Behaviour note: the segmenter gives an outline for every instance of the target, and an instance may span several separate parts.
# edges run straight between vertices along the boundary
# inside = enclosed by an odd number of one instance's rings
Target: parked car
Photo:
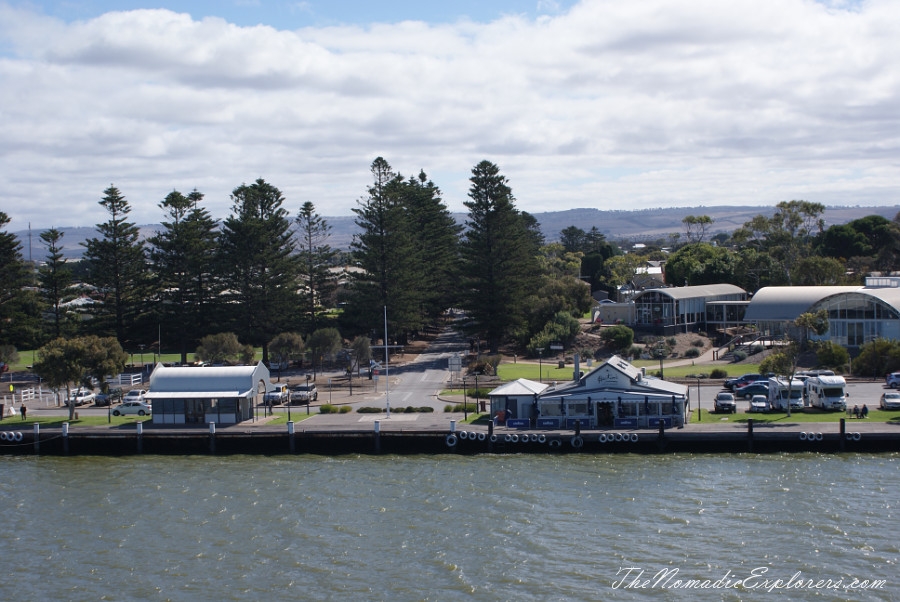
[[[141,389],[132,389],[126,393],[122,400],[124,404],[124,402],[143,402],[146,391]]]
[[[880,408],[886,410],[895,410],[900,409],[900,392],[890,391],[881,395],[880,402]]]
[[[763,395],[754,395],[750,400],[750,404],[747,412],[753,413],[762,412],[767,412],[769,408],[768,404],[768,400],[767,396]]]
[[[729,392],[719,392],[716,396],[714,402],[714,412],[732,413],[736,413],[736,406],[734,394]]]
[[[739,388],[735,389],[735,396],[745,399],[749,399],[755,395],[768,395],[768,385],[766,381],[756,381]]]
[[[891,388],[894,389],[900,386],[900,372],[894,372],[886,375],[886,385]]]
[[[81,387],[72,392],[70,399],[66,400],[66,405],[73,405],[77,406],[94,403],[95,399],[95,395],[93,391],[83,387]]]
[[[139,401],[130,401],[122,404],[113,409],[112,414],[116,416],[134,414],[142,416],[151,414],[151,406],[145,402]]]
[[[308,403],[317,400],[318,392],[315,383],[311,383],[307,384],[294,385],[291,389],[290,398],[291,403]]]
[[[98,406],[108,406],[114,403],[122,400],[123,394],[122,389],[118,388],[110,388],[107,393],[100,393],[95,396],[95,404]]]
[[[756,373],[748,373],[739,377],[726,379],[724,385],[728,390],[734,391],[739,388],[747,385],[755,381],[763,379],[763,375]]]
[[[276,384],[272,390],[265,393],[264,398],[265,403],[270,404],[281,404],[288,400],[290,397],[286,386],[282,384]]]

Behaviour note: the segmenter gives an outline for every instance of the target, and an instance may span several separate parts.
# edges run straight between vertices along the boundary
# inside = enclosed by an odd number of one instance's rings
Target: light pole
[[[465,379],[464,382],[464,405],[463,403],[464,409],[464,420],[467,420],[467,401],[465,387]]]
[[[537,348],[537,350],[539,354],[539,382],[542,382],[542,353],[544,349],[542,348]]]

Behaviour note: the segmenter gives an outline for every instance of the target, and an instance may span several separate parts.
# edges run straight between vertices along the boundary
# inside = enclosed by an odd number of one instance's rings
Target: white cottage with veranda
[[[255,409],[265,392],[272,387],[268,368],[261,362],[254,366],[192,367],[167,367],[158,363],[150,377],[149,389],[145,397],[152,405],[153,424],[201,424],[206,423],[233,424],[254,418]]]
[[[563,428],[570,429],[578,425],[582,428],[657,428],[661,424],[668,428],[683,426],[690,411],[688,386],[645,376],[642,371],[620,357],[613,356],[586,374],[580,374],[576,361],[574,380],[545,387],[529,396],[511,396],[503,393],[505,385],[491,392],[492,416],[498,410],[505,410],[509,427]]]

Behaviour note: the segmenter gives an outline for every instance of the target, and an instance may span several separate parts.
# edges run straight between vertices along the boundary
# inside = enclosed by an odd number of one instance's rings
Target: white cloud
[[[609,0],[586,0],[566,12],[530,20],[513,15],[485,24],[463,21],[447,25],[408,22],[281,31],[269,26],[239,27],[216,17],[200,20],[165,10],[115,12],[70,25],[0,3],[0,125],[4,132],[0,171],[4,210],[15,219],[11,228],[93,224],[106,219],[96,201],[113,181],[132,203],[134,220],[144,224],[162,219],[157,204],[171,189],[200,189],[213,216],[227,216],[230,189],[261,176],[283,190],[292,212],[309,199],[326,215],[348,214],[369,183],[369,163],[380,154],[406,176],[424,169],[443,190],[452,210],[463,210],[469,169],[484,157],[497,163],[509,178],[520,208],[532,212],[578,207],[637,208],[668,205],[765,204],[796,198],[839,204],[893,204],[897,203],[900,73],[895,59],[900,49],[892,28],[900,16],[900,4],[878,0],[848,6],[783,0],[620,3]],[[553,14],[553,6],[540,1],[538,10]]]

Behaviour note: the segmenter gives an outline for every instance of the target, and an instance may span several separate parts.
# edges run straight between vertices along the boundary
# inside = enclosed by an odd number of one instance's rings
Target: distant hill
[[[684,232],[680,222],[688,215],[706,215],[715,220],[709,234],[733,231],[757,215],[773,215],[775,207],[729,206],[662,208],[631,211],[613,211],[587,208],[531,214],[539,221],[543,233],[548,241],[558,240],[560,231],[573,225],[586,231],[596,226],[609,240],[639,240],[656,239],[670,234]],[[846,223],[870,215],[879,215],[891,220],[900,212],[900,206],[886,207],[827,207],[824,217],[827,226]],[[337,249],[348,250],[357,230],[354,216],[325,217],[332,229],[329,245]],[[93,227],[59,228],[65,234],[62,242],[64,255],[68,258],[77,259],[82,257],[84,249],[81,243],[99,235]],[[46,256],[46,249],[39,237],[41,230],[32,230],[30,251],[32,259],[39,260]],[[29,234],[27,230],[15,232],[22,244],[24,258],[29,259]],[[159,224],[140,225],[141,235],[145,238],[151,236],[161,228]],[[466,214],[453,214],[458,223],[465,223]]]

